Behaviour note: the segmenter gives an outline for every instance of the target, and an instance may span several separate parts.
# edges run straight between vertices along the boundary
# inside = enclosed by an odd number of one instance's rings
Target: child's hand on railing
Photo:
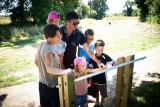
[[[63,71],[65,75],[70,76],[74,76],[74,70],[69,68],[70,69],[67,69]]]

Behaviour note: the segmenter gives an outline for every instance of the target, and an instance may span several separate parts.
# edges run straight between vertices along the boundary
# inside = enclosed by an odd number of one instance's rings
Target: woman
[[[59,44],[61,39],[61,32],[58,26],[57,26],[53,24],[48,24],[44,29],[44,35],[46,39],[46,41],[42,42],[39,46],[37,52],[35,60],[35,64],[36,64],[39,70],[39,87],[40,101],[40,105],[44,107],[58,107],[60,106],[59,101],[59,95],[58,88],[56,88],[56,85],[58,85],[58,76],[67,74],[68,75],[72,75],[72,70],[70,69],[63,70],[61,69],[60,68],[59,58],[57,54],[55,54],[51,48],[51,46],[55,44]]]

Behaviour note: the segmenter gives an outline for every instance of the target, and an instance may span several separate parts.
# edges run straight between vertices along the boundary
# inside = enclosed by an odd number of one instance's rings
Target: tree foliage
[[[61,20],[65,20],[65,16],[67,12],[71,11],[75,11],[80,5],[79,0],[50,0],[52,5],[52,10],[55,10],[59,12],[60,14],[60,18]]]
[[[32,5],[31,10],[32,18],[33,16],[33,21],[37,24],[39,24],[45,22],[47,18],[48,13],[52,10],[52,8],[51,1],[47,0],[31,0]]]
[[[107,8],[108,10],[108,5],[106,4],[107,0],[90,0],[88,3],[89,7],[90,5],[91,10],[94,10],[90,12],[93,12],[91,13],[90,13],[92,17],[92,18],[99,19],[103,19],[101,18],[105,17],[106,13]],[[95,10],[96,14],[94,12]]]
[[[12,23],[25,24],[28,20],[33,18],[34,23],[38,24],[43,23],[45,23],[47,16],[50,11],[55,10],[59,12],[61,17],[60,16],[61,20],[64,20],[65,18],[65,14],[69,11],[74,11],[78,6],[79,8],[79,0],[0,0],[0,12],[4,11],[6,13],[10,13],[10,17],[12,21]]]
[[[82,18],[87,18],[89,16],[90,12],[90,10],[91,10],[89,6],[84,3],[80,3],[79,6],[79,8],[78,6],[76,10],[75,8],[75,12],[79,13],[81,19]]]
[[[147,4],[149,9],[148,20],[154,23],[156,23],[160,24],[160,0],[147,0],[146,3]]]
[[[160,24],[160,0],[135,0],[135,2],[137,5],[137,6],[140,10],[140,20],[143,21],[147,20],[147,19],[152,22],[155,23],[156,23]]]
[[[123,10],[123,14],[126,16],[132,16],[132,12],[135,10],[132,8],[134,6],[134,2],[129,0],[127,0],[125,3],[124,8],[126,9]]]
[[[137,6],[140,10],[140,21],[144,22],[145,20],[146,22],[147,15],[148,17],[149,9],[147,3],[146,5],[146,0],[135,0],[135,2],[137,5]]]
[[[30,0],[1,0],[0,3],[0,8],[1,8],[0,12],[2,12],[2,10],[6,13],[11,13],[10,15],[12,23],[17,23],[21,24],[27,21],[27,19],[30,15],[29,11],[30,7]]]

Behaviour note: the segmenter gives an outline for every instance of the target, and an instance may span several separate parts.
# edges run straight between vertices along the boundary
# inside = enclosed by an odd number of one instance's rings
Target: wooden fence
[[[128,107],[128,101],[130,100],[131,96],[132,81],[133,75],[134,62],[147,58],[145,57],[144,57],[140,59],[134,61],[134,55],[130,55],[132,56],[125,57],[124,59],[121,59],[121,63],[119,68],[117,65],[117,79],[116,90],[115,103],[115,107]],[[59,91],[60,99],[60,107],[74,107],[76,106],[75,99],[75,93],[74,82],[79,80],[74,80],[74,78],[69,76],[63,76],[58,78]],[[93,76],[93,75],[88,74],[89,76],[80,77],[79,79],[89,78],[89,77]],[[130,63],[124,66],[122,65],[126,62],[130,62]],[[114,67],[113,69],[115,69]],[[97,74],[93,74],[95,75]],[[107,72],[107,69],[106,70]]]

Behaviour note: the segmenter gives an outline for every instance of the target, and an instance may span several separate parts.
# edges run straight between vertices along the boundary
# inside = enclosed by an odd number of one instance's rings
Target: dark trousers
[[[44,84],[39,82],[39,89],[40,101],[40,105],[43,107],[60,107],[59,96],[59,92],[58,88],[51,88]]]

